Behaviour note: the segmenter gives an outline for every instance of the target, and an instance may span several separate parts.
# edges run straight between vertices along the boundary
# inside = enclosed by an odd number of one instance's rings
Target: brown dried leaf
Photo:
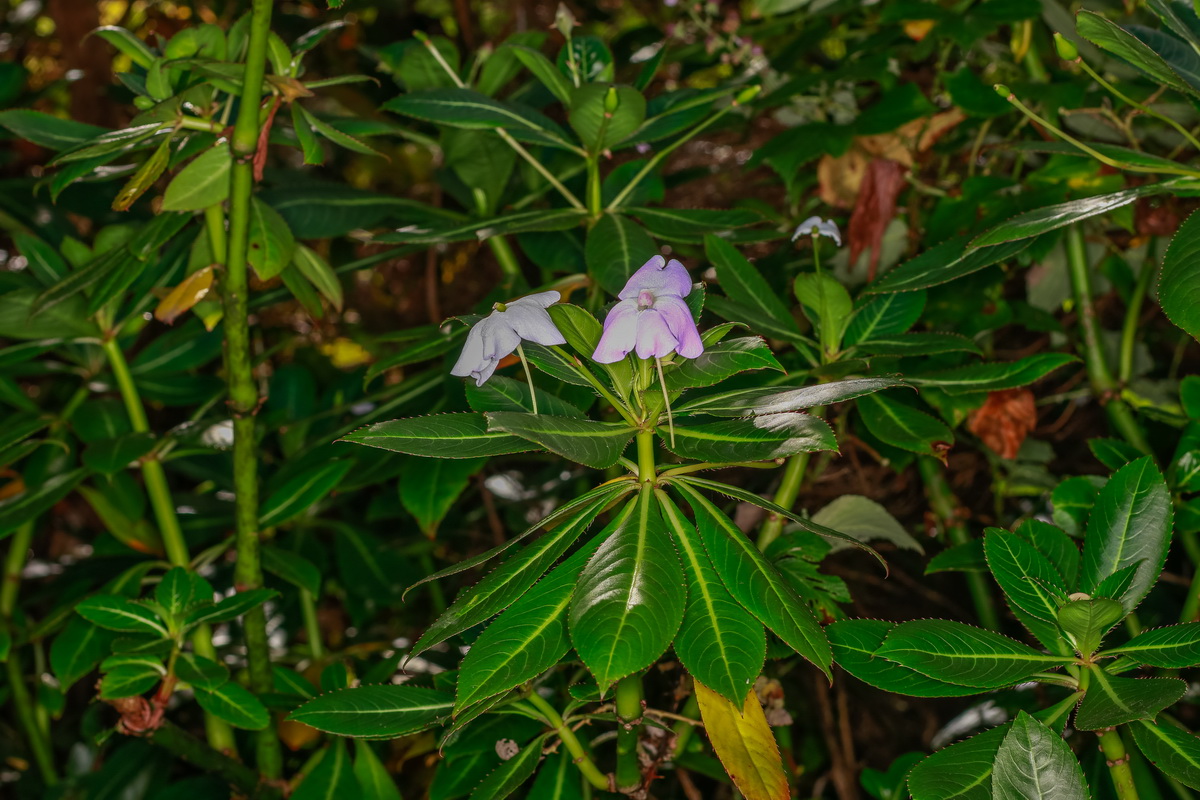
[[[868,166],[848,227],[849,256],[851,265],[856,264],[861,253],[868,248],[871,252],[867,280],[875,279],[881,253],[881,241],[887,226],[895,214],[898,196],[905,186],[905,167],[898,162],[886,159],[875,159]]]
[[[969,430],[1001,457],[1007,459],[1015,458],[1024,440],[1036,428],[1037,416],[1034,394],[1026,388],[990,392],[984,405],[970,416],[968,424]]]

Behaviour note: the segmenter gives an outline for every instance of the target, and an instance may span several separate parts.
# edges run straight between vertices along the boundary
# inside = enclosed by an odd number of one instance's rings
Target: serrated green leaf
[[[1157,295],[1163,311],[1172,322],[1195,338],[1200,337],[1200,277],[1194,267],[1200,254],[1200,214],[1193,213],[1183,223],[1172,238],[1162,262]]]
[[[484,415],[471,413],[452,413],[400,419],[374,424],[345,435],[342,440],[413,455],[441,458],[474,458],[525,452],[537,448],[524,439],[504,432],[488,430]]]
[[[1077,758],[1062,738],[1022,710],[1006,734],[997,752],[991,778],[993,800],[1089,800],[1090,796]]]
[[[996,581],[1004,592],[1006,600],[1013,609],[1028,615],[1041,624],[1029,624],[1031,632],[1046,646],[1054,650],[1059,639],[1055,626],[1058,615],[1057,595],[1067,595],[1068,589],[1054,565],[1032,545],[1019,535],[989,527],[984,538],[987,563]]]
[[[184,621],[185,626],[192,627],[201,624],[212,624],[229,621],[239,617],[277,595],[274,590],[259,588],[238,592],[214,605],[203,606],[192,611],[187,615]]]
[[[1142,197],[1163,193],[1171,190],[1171,181],[1162,183],[1148,184],[1112,193],[1073,200],[1045,207],[1020,214],[991,229],[970,242],[969,254],[976,252],[975,248],[1018,242],[1076,223],[1094,216],[1111,212],[1130,204]]]
[[[1057,621],[1062,630],[1067,633],[1075,648],[1084,657],[1089,657],[1098,649],[1103,635],[1127,615],[1120,602],[1102,598],[1076,600],[1065,604],[1057,611]]]
[[[647,485],[626,507],[610,535],[606,538],[579,577],[568,618],[571,641],[603,692],[615,681],[649,666],[667,649],[676,633],[683,616],[686,597],[681,567],[651,487]]]
[[[936,680],[981,688],[999,688],[1012,685],[1037,672],[1056,665],[1072,663],[1075,657],[1047,655],[999,634],[956,622],[941,620],[919,620],[900,624],[892,630],[877,651],[878,655]]]
[[[1075,356],[1061,353],[1041,353],[1008,363],[981,363],[938,372],[906,375],[906,380],[918,386],[935,387],[952,395],[974,392],[990,392],[1021,387],[1036,381],[1055,370],[1080,360]]]
[[[1100,491],[1088,522],[1084,545],[1080,584],[1082,591],[1092,593],[1102,580],[1117,571],[1141,563],[1128,589],[1116,598],[1131,612],[1154,585],[1164,564],[1172,533],[1172,510],[1169,490],[1164,479],[1149,455],[1118,470]]]
[[[335,489],[356,462],[352,459],[341,459],[320,464],[291,478],[267,497],[260,508],[259,525],[265,528],[277,526],[300,515]]]
[[[856,404],[863,422],[871,433],[885,443],[918,454],[944,458],[944,449],[955,441],[952,431],[938,419],[882,394],[875,394],[861,397]]]
[[[679,482],[673,485],[693,511],[700,537],[718,575],[735,600],[797,652],[828,674],[832,658],[828,642],[812,612],[775,568],[762,555],[758,549],[730,519],[690,484]]]
[[[358,784],[359,797],[363,800],[402,800],[400,792],[393,779],[368,742],[360,740],[355,743],[355,757],[353,765],[353,772]]]
[[[290,796],[294,800],[340,800],[340,798],[361,797],[359,782],[352,767],[347,751],[345,740],[336,738],[327,746],[320,758],[312,769],[302,780]]]
[[[876,656],[877,650],[897,624],[879,620],[856,619],[837,621],[826,628],[835,661],[852,675],[865,683],[888,692],[918,697],[954,697],[980,694],[979,688],[960,686],[933,679],[914,670]]]
[[[664,374],[668,390],[672,391],[713,385],[733,375],[743,372],[764,369],[785,371],[761,337],[752,336],[725,340],[710,346],[696,359],[687,360]]]
[[[1200,665],[1200,622],[1190,622],[1183,624],[1159,628],[1142,632],[1123,645],[1105,651],[1105,655],[1126,654],[1141,664],[1172,669],[1179,669]]]
[[[1138,747],[1150,762],[1168,776],[1194,789],[1200,789],[1200,740],[1192,732],[1172,726],[1168,723],[1156,724],[1140,721],[1129,726]]]
[[[573,461],[598,469],[605,469],[616,464],[636,430],[626,423],[607,423],[575,418],[505,412],[489,412],[485,414],[489,430],[517,435]]]
[[[505,800],[533,775],[541,758],[543,740],[550,734],[545,734],[525,744],[515,755],[504,761],[484,778],[469,796],[469,800]]]
[[[213,690],[219,687],[229,680],[229,671],[225,665],[192,653],[180,653],[175,665],[177,675],[179,679],[191,685],[202,689]]]
[[[1186,684],[1178,678],[1126,678],[1108,674],[1101,667],[1090,667],[1091,681],[1075,715],[1075,727],[1081,730],[1098,730],[1138,720],[1153,720],[1160,711],[1171,706],[1181,698],[1186,690]]]
[[[778,387],[757,387],[706,396],[672,408],[676,416],[695,414],[736,417],[772,414],[799,411],[851,400],[880,390],[905,385],[898,377],[848,379],[794,389],[782,389]]]
[[[448,693],[419,687],[392,685],[367,685],[326,693],[308,702],[288,715],[289,720],[302,723],[331,734],[359,738],[377,739],[394,738],[430,728],[449,717],[454,705],[454,697]]]
[[[681,627],[675,637],[674,648],[684,666],[693,677],[733,703],[741,701],[762,670],[765,657],[765,636],[761,624],[729,593],[709,558],[698,532],[664,492],[658,491],[656,495],[667,526],[674,535],[687,580],[687,602]]]
[[[1108,52],[1131,64],[1159,83],[1181,92],[1197,95],[1197,91],[1153,49],[1131,33],[1102,16],[1093,12],[1084,10],[1076,15],[1076,30],[1079,35]]]
[[[913,767],[908,776],[908,786],[914,800],[992,800],[991,779],[995,757],[1010,727],[1004,724],[966,740],[948,746],[934,753]]]
[[[1029,238],[1018,236],[1014,242],[1003,238],[1000,244],[968,247],[969,237],[960,236],[937,245],[892,269],[864,290],[868,294],[878,294],[916,291],[944,284],[1002,262],[1009,261],[1030,245]]]
[[[270,713],[256,696],[236,682],[228,681],[211,690],[194,687],[194,692],[197,702],[204,710],[236,727],[248,730],[264,730],[270,723]]]
[[[96,625],[112,631],[146,634],[166,637],[168,632],[161,619],[147,606],[117,595],[93,595],[80,602],[75,609],[79,615]]]
[[[673,441],[666,426],[659,427],[659,434],[670,451],[684,458],[719,463],[764,460],[789,457],[798,453],[837,449],[837,442],[831,428],[819,417],[797,412],[772,414],[749,418],[696,425],[674,425]]]

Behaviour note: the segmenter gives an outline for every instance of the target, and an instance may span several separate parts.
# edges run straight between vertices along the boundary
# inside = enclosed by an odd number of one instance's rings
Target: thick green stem
[[[259,774],[249,767],[207,746],[200,740],[168,721],[164,721],[149,737],[149,741],[199,768],[204,772],[216,775],[237,789],[239,793],[258,800],[267,800],[281,796],[278,789],[261,782]]]
[[[599,171],[599,161],[597,156],[589,155],[587,163],[587,208],[590,215],[593,219],[599,219],[603,212],[602,195],[602,184]]]
[[[1144,453],[1152,452],[1141,428],[1128,405],[1117,397],[1120,387],[1113,376],[1104,351],[1103,333],[1094,304],[1090,270],[1081,226],[1077,224],[1068,227],[1066,240],[1069,272],[1080,327],[1086,368],[1092,389],[1104,405],[1112,427],[1129,443]]]
[[[571,728],[566,725],[559,712],[548,702],[534,691],[528,695],[529,702],[541,712],[565,746],[584,778],[594,787],[602,791],[608,791],[610,787],[610,779],[598,769]]]
[[[781,481],[774,498],[775,504],[790,510],[797,498],[802,485],[810,454],[802,453],[790,457],[787,461]],[[767,517],[758,535],[757,543],[760,550],[765,550],[781,533],[786,520],[781,516],[772,512]]]
[[[261,91],[264,77],[272,8],[271,0],[253,0],[249,40],[243,75],[243,86],[231,143],[234,165],[232,169],[227,261],[222,285],[228,392],[234,431],[233,462],[235,495],[236,549],[235,583],[240,591],[255,589],[263,585],[258,524],[258,457],[255,436],[255,417],[260,399],[253,375],[248,319],[248,293],[247,256],[250,243],[250,215],[254,182],[253,163],[259,142]],[[246,613],[243,627],[246,640],[251,689],[260,694],[272,691],[273,683],[264,610],[260,607]],[[273,780],[281,776],[283,755],[273,724],[257,735],[257,765],[262,774]]]
[[[941,521],[951,544],[956,545],[966,544],[971,538],[966,526],[958,521],[956,510],[958,506],[957,500],[944,478],[936,461],[929,458],[921,458],[917,464],[925,484],[930,505]],[[1000,630],[999,619],[993,599],[983,574],[978,572],[967,572],[965,575],[980,624],[989,630]]]
[[[637,446],[639,481],[646,482],[653,482],[657,476],[654,445],[654,430],[646,430],[638,433],[636,437]]]
[[[48,785],[55,785],[58,781],[51,745],[44,731],[38,722],[34,703],[21,669],[20,652],[15,650],[8,655],[6,665],[9,688],[19,723],[43,780]],[[0,614],[3,618],[3,624],[11,628],[12,616],[15,610],[22,573],[35,528],[33,520],[24,523],[14,532],[4,564],[3,584],[0,588]]]
[[[676,756],[685,752],[688,744],[697,726],[693,724],[680,720],[672,727],[676,737],[674,751]],[[680,716],[692,719],[699,719],[700,715],[698,700],[694,692],[689,697],[680,711]]]
[[[1139,800],[1138,794],[1133,774],[1129,764],[1129,757],[1122,739],[1116,728],[1111,728],[1098,735],[1100,749],[1103,754],[1119,800]]]
[[[1196,622],[1200,617],[1200,558],[1193,554],[1196,542],[1196,534],[1192,532],[1181,534],[1181,540],[1188,552],[1189,558],[1193,566],[1193,575],[1180,616],[1180,623]]]
[[[616,785],[619,791],[627,792],[640,786],[642,782],[642,775],[638,752],[638,745],[642,713],[643,688],[640,673],[623,678],[617,685],[615,701],[618,720]]]
[[[190,568],[190,557],[161,460],[152,456],[141,460],[143,479],[168,560],[174,566]],[[150,428],[144,406],[123,352],[115,338],[104,340],[103,348],[117,384],[134,432],[149,432]],[[209,744],[223,752],[235,752],[236,744],[232,728],[218,717],[205,713],[205,721]],[[217,661],[209,626],[201,625],[191,639],[196,654]]]

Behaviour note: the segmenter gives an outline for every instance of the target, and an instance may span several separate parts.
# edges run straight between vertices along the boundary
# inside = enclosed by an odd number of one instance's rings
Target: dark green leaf
[[[1193,213],[1183,223],[1173,237],[1163,258],[1157,294],[1164,313],[1176,325],[1195,338],[1200,338],[1200,277],[1194,267],[1200,255],[1200,214]]]
[[[472,476],[486,464],[486,459],[424,459],[414,458],[406,461],[401,473],[399,493],[402,505],[415,519],[426,536],[434,536],[440,523],[469,484]],[[486,386],[498,379],[493,377]]]
[[[737,373],[762,369],[784,370],[763,340],[755,336],[726,340],[706,347],[704,352],[696,359],[686,360],[665,374],[667,389],[672,391],[713,385]]]
[[[205,623],[212,624],[229,621],[239,617],[277,595],[275,591],[263,588],[240,591],[214,605],[206,606],[194,610],[187,615],[184,621],[186,627],[191,627]]]
[[[1163,668],[1180,669],[1200,665],[1200,622],[1190,622],[1182,624],[1149,630],[1139,634],[1122,646],[1106,650],[1106,654],[1123,654],[1135,659],[1139,663]]]
[[[1057,734],[1022,710],[1003,739],[996,756],[992,774],[992,800],[1090,800],[1090,795],[1078,760],[1065,741]]]
[[[320,569],[313,562],[294,552],[272,545],[264,545],[261,550],[263,569],[316,596],[320,595],[321,579]]]
[[[147,634],[164,637],[168,635],[167,629],[160,618],[147,606],[117,595],[95,595],[85,599],[78,604],[75,609],[78,614],[94,624],[113,631]]]
[[[473,458],[524,452],[537,448],[522,438],[498,431],[490,430],[483,415],[470,413],[454,413],[408,418],[373,424],[344,436],[342,440],[413,455],[441,458]]]
[[[1200,739],[1187,730],[1175,727],[1167,722],[1156,724],[1142,721],[1130,726],[1136,743],[1146,758],[1168,776],[1194,789],[1200,789]]]
[[[361,797],[361,790],[348,756],[345,740],[336,738],[325,749],[323,754],[312,769],[289,796],[294,800],[335,800],[339,798]]]
[[[836,439],[831,428],[821,418],[801,413],[779,413],[742,419],[688,426],[675,426],[673,439],[669,436],[667,426],[660,426],[659,433],[668,449],[682,457],[699,461],[720,462],[754,461],[788,457],[799,453],[838,449]]]
[[[122,471],[152,451],[156,444],[154,434],[134,432],[112,439],[106,439],[90,443],[83,453],[83,463],[94,471],[109,475]]]
[[[304,512],[335,489],[355,463],[351,458],[323,463],[294,476],[269,495],[261,505],[259,523],[263,527],[274,527],[294,518]]]
[[[1186,690],[1186,684],[1178,678],[1126,678],[1110,675],[1098,667],[1090,667],[1091,679],[1086,694],[1080,703],[1075,719],[1075,727],[1081,730],[1098,730],[1138,720],[1153,720],[1158,713],[1178,701]]]
[[[922,374],[913,372],[905,376],[907,381],[919,386],[932,386],[953,395],[975,392],[991,392],[1021,387],[1036,381],[1055,370],[1080,360],[1075,356],[1061,353],[1042,353],[1023,358],[1017,362],[997,363],[981,363],[953,369]]]
[[[223,720],[236,727],[248,730],[264,730],[270,723],[270,713],[256,696],[236,682],[228,681],[211,690],[194,687],[194,693],[198,704],[208,713]]]
[[[1153,49],[1131,33],[1098,14],[1085,10],[1078,13],[1076,19],[1076,29],[1079,35],[1108,52],[1138,68],[1157,82],[1181,92],[1197,94],[1196,90],[1186,81]]]
[[[800,332],[788,308],[755,267],[726,239],[711,235],[704,238],[706,256],[714,265],[721,287],[728,296],[741,305],[774,320],[782,327]]]
[[[288,719],[334,735],[375,739],[394,738],[430,728],[449,717],[455,704],[452,694],[419,687],[392,685],[365,685],[359,687],[326,693],[308,702],[290,714]]]
[[[785,389],[778,387],[759,387],[706,396],[673,408],[677,416],[688,414],[704,414],[723,417],[751,416],[800,411],[808,408],[825,406],[854,399],[880,390],[905,385],[899,378],[881,377],[850,379],[794,389]]]
[[[977,694],[982,690],[942,682],[877,656],[876,652],[889,633],[896,627],[896,623],[866,619],[836,621],[826,629],[836,662],[858,679],[885,691],[916,697],[953,697]]]
[[[229,183],[232,164],[232,156],[227,146],[222,144],[205,151],[177,173],[164,192],[162,211],[198,211],[225,201],[229,193]]]
[[[616,295],[621,291],[630,276],[646,262],[658,253],[658,248],[654,241],[642,227],[627,217],[615,214],[604,214],[588,232],[585,244],[585,258],[589,274],[608,294]]]
[[[1168,182],[1144,185],[1105,195],[1098,195],[1049,206],[1018,215],[995,227],[970,242],[971,254],[978,248],[1005,243],[1014,243],[1034,237],[1101,214],[1105,214],[1130,204],[1143,197],[1162,193],[1171,190]],[[887,274],[894,274],[895,270]]]
[[[857,408],[867,429],[884,443],[919,454],[943,458],[945,449],[955,440],[950,429],[940,421],[925,413],[882,394],[874,394],[859,398]]]
[[[958,237],[939,244],[889,271],[865,290],[869,294],[915,291],[940,285],[977,272],[987,267],[1010,260],[1030,245],[1029,238],[1037,233],[999,239],[1000,245],[984,247],[979,242],[968,248],[968,237]]]
[[[683,574],[652,489],[647,485],[626,507],[611,533],[588,563],[579,578],[569,611],[570,638],[582,660],[595,677],[603,694],[617,680],[649,666],[667,649],[678,629],[684,613],[685,595]]]
[[[487,412],[488,430],[513,434],[538,444],[564,457],[593,468],[602,469],[613,466],[617,462],[636,430],[625,423],[606,423],[583,419],[507,412]]]

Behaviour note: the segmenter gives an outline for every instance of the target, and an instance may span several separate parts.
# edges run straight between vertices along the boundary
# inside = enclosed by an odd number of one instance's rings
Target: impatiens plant
[[[805,411],[897,385],[895,378],[863,378],[767,392],[723,391],[722,382],[746,371],[781,368],[759,337],[733,335],[736,325],[726,323],[699,334],[696,322],[705,293],[679,261],[654,256],[632,275],[601,323],[583,308],[559,302],[546,309],[570,349],[554,345],[540,308],[556,294],[550,291],[509,302],[473,326],[455,372],[479,377],[478,389],[467,392],[472,411],[410,418],[374,424],[345,437],[351,442],[429,458],[466,458],[541,450],[605,473],[607,479],[503,544],[422,580],[423,584],[506,556],[489,574],[458,597],[418,640],[406,657],[414,658],[484,624],[460,665],[453,693],[403,686],[358,688],[323,696],[294,711],[290,718],[339,735],[399,736],[441,722],[454,734],[484,714],[520,714],[540,720],[546,727],[486,781],[515,787],[533,772],[548,736],[562,740],[585,778],[597,788],[637,794],[651,779],[640,725],[665,725],[644,692],[643,675],[671,646],[694,682],[698,706],[717,750],[738,786],[782,779],[777,753],[752,752],[753,774],[746,773],[739,726],[766,726],[753,686],[763,668],[768,642],[764,630],[829,675],[830,645],[799,587],[773,566],[720,506],[722,496],[756,505],[816,535],[859,542],[740,488],[699,476],[701,472],[737,466],[769,466],[796,455],[837,448],[829,424]],[[528,361],[560,385],[583,385],[594,391],[590,400],[572,403],[543,388],[542,414],[534,410],[534,386],[492,373],[496,354],[521,347]],[[574,732],[576,720],[605,719],[619,723],[613,776],[596,765],[603,762]],[[538,691],[574,661],[586,667],[592,683],[571,690],[578,702],[557,710]],[[488,350],[487,340],[500,327],[512,340]],[[368,720],[353,713],[369,705],[378,712]]]

